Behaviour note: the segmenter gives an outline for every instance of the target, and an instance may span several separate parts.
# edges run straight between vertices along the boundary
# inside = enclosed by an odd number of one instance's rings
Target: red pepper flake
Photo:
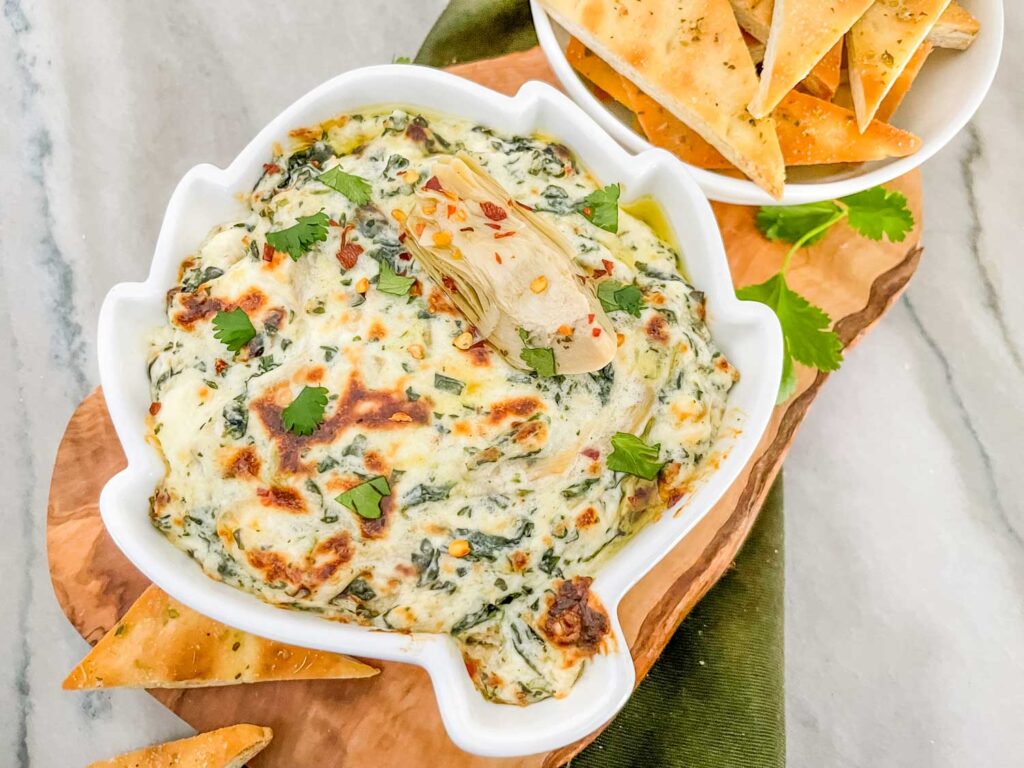
[[[514,231],[510,231],[506,232],[499,232],[494,234],[494,239],[500,239],[513,236],[516,234]]]
[[[275,250],[269,243],[265,243],[264,246],[262,256],[263,261],[268,262],[272,262],[275,254]]]
[[[228,363],[224,360],[219,358],[215,360],[215,371],[217,375],[221,375],[225,372],[228,367]]]
[[[608,275],[613,275],[614,263],[606,259],[602,259],[602,263]]]
[[[581,450],[581,454],[595,461],[600,457],[600,452],[597,448],[589,447]]]
[[[161,409],[161,403],[157,402],[152,402],[149,408],[149,414],[153,416],[157,415]]]
[[[428,180],[423,186],[424,189],[428,189],[439,192],[444,191],[439,181],[436,176],[431,176]]]
[[[591,313],[592,314],[588,314],[588,324],[592,324],[594,321],[596,315]]]
[[[596,327],[592,329],[592,336],[596,338],[600,336],[602,332],[602,330],[600,327]]]
[[[494,255],[495,259],[498,264],[503,264],[501,255],[497,252],[495,252]]]
[[[473,227],[472,226],[468,226],[466,227],[460,228],[459,232],[471,232],[475,231]]]
[[[346,270],[354,267],[357,262],[359,255],[364,252],[364,248],[360,245],[356,243],[347,243],[340,247],[336,255],[339,262]]]
[[[273,174],[281,172],[281,167],[274,163],[265,163],[263,166],[265,173]]]
[[[446,207],[446,214],[449,219],[455,214],[458,209],[455,205],[448,204]]]
[[[400,234],[399,233],[398,239],[400,243],[404,243],[407,237],[407,232],[403,230]]]
[[[526,204],[517,201],[509,200],[509,205],[515,204],[524,209],[532,212],[534,209],[530,206]]]
[[[410,253],[406,252],[401,252],[398,256],[400,260],[405,261],[410,261],[412,257]]]
[[[502,227],[498,224],[487,222],[485,222],[485,225],[495,230],[500,230],[501,228]]]
[[[338,222],[332,218],[333,219],[329,219],[329,225],[332,227],[339,227],[341,226],[339,222]]]
[[[592,208],[588,207],[583,207],[582,211],[584,215],[584,216],[588,217],[592,216],[593,213]]]
[[[485,201],[480,204],[481,210],[485,217],[493,221],[500,221],[507,218],[507,213],[505,209],[489,201]]]
[[[604,270],[596,270],[590,275],[591,279],[598,279],[608,273]]]
[[[458,293],[457,286],[452,278],[446,275],[442,277],[442,283],[445,288],[451,293]]]

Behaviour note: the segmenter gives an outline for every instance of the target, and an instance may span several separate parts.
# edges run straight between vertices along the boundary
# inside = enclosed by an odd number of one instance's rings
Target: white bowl
[[[918,135],[922,140],[921,148],[910,156],[866,163],[818,178],[786,184],[782,201],[776,200],[747,178],[735,178],[684,163],[706,195],[713,200],[744,205],[791,205],[839,198],[885,183],[916,168],[945,146],[969,121],[983,101],[997,70],[1003,39],[1003,0],[961,0],[961,4],[981,21],[981,30],[972,46],[966,51],[936,49],[929,57],[915,83],[893,120],[894,125]],[[534,24],[540,44],[554,72],[571,98],[575,101],[622,145],[637,153],[650,149],[654,146],[632,128],[628,112],[618,104],[601,102],[570,65],[564,53],[570,35],[549,17],[538,0],[531,0]]]
[[[513,99],[441,71],[405,65],[389,65],[356,70],[332,79],[300,98],[266,126],[225,170],[202,164],[191,169],[177,186],[167,208],[147,281],[116,285],[106,297],[99,318],[98,347],[99,369],[108,408],[128,460],[127,468],[107,482],[99,501],[103,520],[115,543],[147,577],[181,602],[224,623],[255,634],[291,644],[419,665],[429,671],[444,724],[454,742],[466,751],[491,756],[514,756],[554,749],[587,735],[612,717],[630,695],[636,676],[616,613],[621,597],[701,519],[732,483],[752,455],[772,412],[781,370],[782,337],[774,314],[761,304],[741,302],[735,297],[722,242],[710,207],[697,186],[668,154],[657,149],[634,157],[625,152],[563,94],[545,84],[528,82]],[[647,194],[662,202],[677,236],[693,283],[707,295],[709,325],[717,341],[743,376],[730,395],[728,419],[743,426],[738,436],[723,437],[720,448],[729,452],[718,470],[676,509],[639,533],[597,575],[592,587],[609,611],[618,649],[595,659],[567,698],[520,707],[489,703],[474,688],[453,640],[448,635],[391,633],[325,620],[314,615],[273,607],[252,595],[211,579],[149,523],[148,501],[165,470],[160,455],[146,440],[145,418],[150,401],[146,364],[148,334],[165,323],[165,296],[183,258],[194,251],[212,227],[242,213],[236,192],[249,193],[277,141],[286,142],[289,129],[315,124],[343,112],[384,104],[407,105],[461,116],[512,133],[542,132],[562,139],[601,180],[622,182],[625,200]]]

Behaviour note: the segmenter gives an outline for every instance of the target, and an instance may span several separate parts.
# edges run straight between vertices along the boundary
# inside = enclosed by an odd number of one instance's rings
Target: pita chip
[[[928,36],[927,41],[936,47],[961,50],[965,50],[972,44],[980,29],[980,22],[971,14],[956,2],[951,2],[935,24]]]
[[[920,148],[920,140],[914,135],[875,120],[863,135],[859,131],[853,111],[809,95],[794,91],[787,95],[773,113],[786,166],[864,162],[908,155]],[[697,134],[626,80],[624,86],[648,141],[671,152],[685,162],[704,169],[721,170],[730,168],[731,164]]]
[[[926,41],[916,51],[905,69],[899,76],[880,106],[876,114],[876,119],[885,122],[889,122],[906,96],[927,58],[934,49],[933,45]]]
[[[808,93],[829,102],[834,96],[840,84],[843,46],[844,41],[840,40],[810,72],[801,84]]]
[[[376,675],[378,670],[346,656],[283,644],[231,628],[191,610],[154,586],[150,586],[67,677],[63,684],[64,689],[73,690],[121,687],[150,688],[186,688],[251,683],[274,680],[360,678]]]
[[[741,28],[757,40],[763,43],[768,39],[773,12],[774,0],[730,0],[736,18]]]
[[[193,737],[148,747],[105,760],[92,763],[86,768],[243,768],[247,762],[266,747],[274,735],[270,728],[247,724],[240,724],[197,735]]]
[[[757,90],[757,77],[751,57],[728,0],[540,0],[553,18],[586,46],[704,138],[751,179],[775,198],[781,197],[786,171],[771,117],[755,119],[745,109]]]
[[[765,51],[765,47],[764,43],[758,40],[744,31],[743,34],[744,40],[747,46],[754,64],[758,65],[763,62]]]
[[[915,135],[878,121],[873,121],[863,133],[859,130],[854,112],[832,103],[794,90],[785,97],[773,114],[787,165],[797,166],[840,163],[866,162],[891,157],[903,157],[917,151],[921,145],[920,139]]]
[[[860,129],[865,130],[875,115],[885,97],[948,5],[951,0],[883,0],[874,4],[852,27],[847,38],[847,55],[851,93]]]
[[[627,96],[623,88],[621,76],[604,61],[588,49],[576,38],[571,38],[565,52],[570,65],[579,73],[620,104],[629,107]]]
[[[756,117],[770,114],[786,94],[808,75],[872,4],[875,0],[776,0],[758,91],[748,109]]]

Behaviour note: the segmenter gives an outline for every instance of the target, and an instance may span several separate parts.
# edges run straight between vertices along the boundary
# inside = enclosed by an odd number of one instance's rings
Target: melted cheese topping
[[[297,147],[274,157],[248,199],[249,214],[216,229],[182,265],[179,284],[168,296],[168,323],[151,340],[152,430],[168,469],[153,498],[152,522],[211,575],[277,605],[385,629],[450,633],[459,644],[476,685],[492,700],[523,704],[568,692],[589,657],[610,642],[606,613],[587,587],[602,561],[646,522],[682,497],[706,466],[736,372],[716,349],[705,326],[703,297],[680,274],[678,254],[642,221],[621,210],[616,235],[596,227],[577,211],[579,202],[600,186],[565,147],[539,136],[507,136],[456,118],[413,115],[400,111],[342,116],[312,129],[294,132]],[[469,323],[406,248],[403,227],[438,157],[465,151],[519,203],[528,206],[569,243],[589,290],[610,276],[641,288],[645,305],[638,316],[609,310],[618,346],[613,362],[598,372],[543,378],[510,365],[485,342],[475,340]],[[654,482],[612,471],[605,465],[615,432],[629,432],[660,446],[661,475]],[[308,437],[285,430],[280,413],[306,385],[326,388],[330,396],[323,423]],[[296,259],[267,245],[267,236],[322,210],[331,218],[326,237]],[[364,518],[336,500],[346,490],[380,475],[390,484],[377,519]],[[234,356],[214,335],[215,315],[244,308],[258,335]],[[370,182],[373,199],[360,207],[316,178],[335,165]],[[383,266],[417,280],[406,296],[376,290]],[[493,246],[499,259],[503,246],[499,219]]]

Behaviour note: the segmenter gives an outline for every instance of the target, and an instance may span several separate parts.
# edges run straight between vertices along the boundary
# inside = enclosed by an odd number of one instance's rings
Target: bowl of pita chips
[[[636,153],[657,145],[678,156],[712,200],[749,205],[809,203],[846,196],[882,184],[917,167],[947,144],[969,121],[987,93],[997,69],[1003,37],[1002,0],[680,0],[531,0],[539,42],[567,93],[620,143]]]

